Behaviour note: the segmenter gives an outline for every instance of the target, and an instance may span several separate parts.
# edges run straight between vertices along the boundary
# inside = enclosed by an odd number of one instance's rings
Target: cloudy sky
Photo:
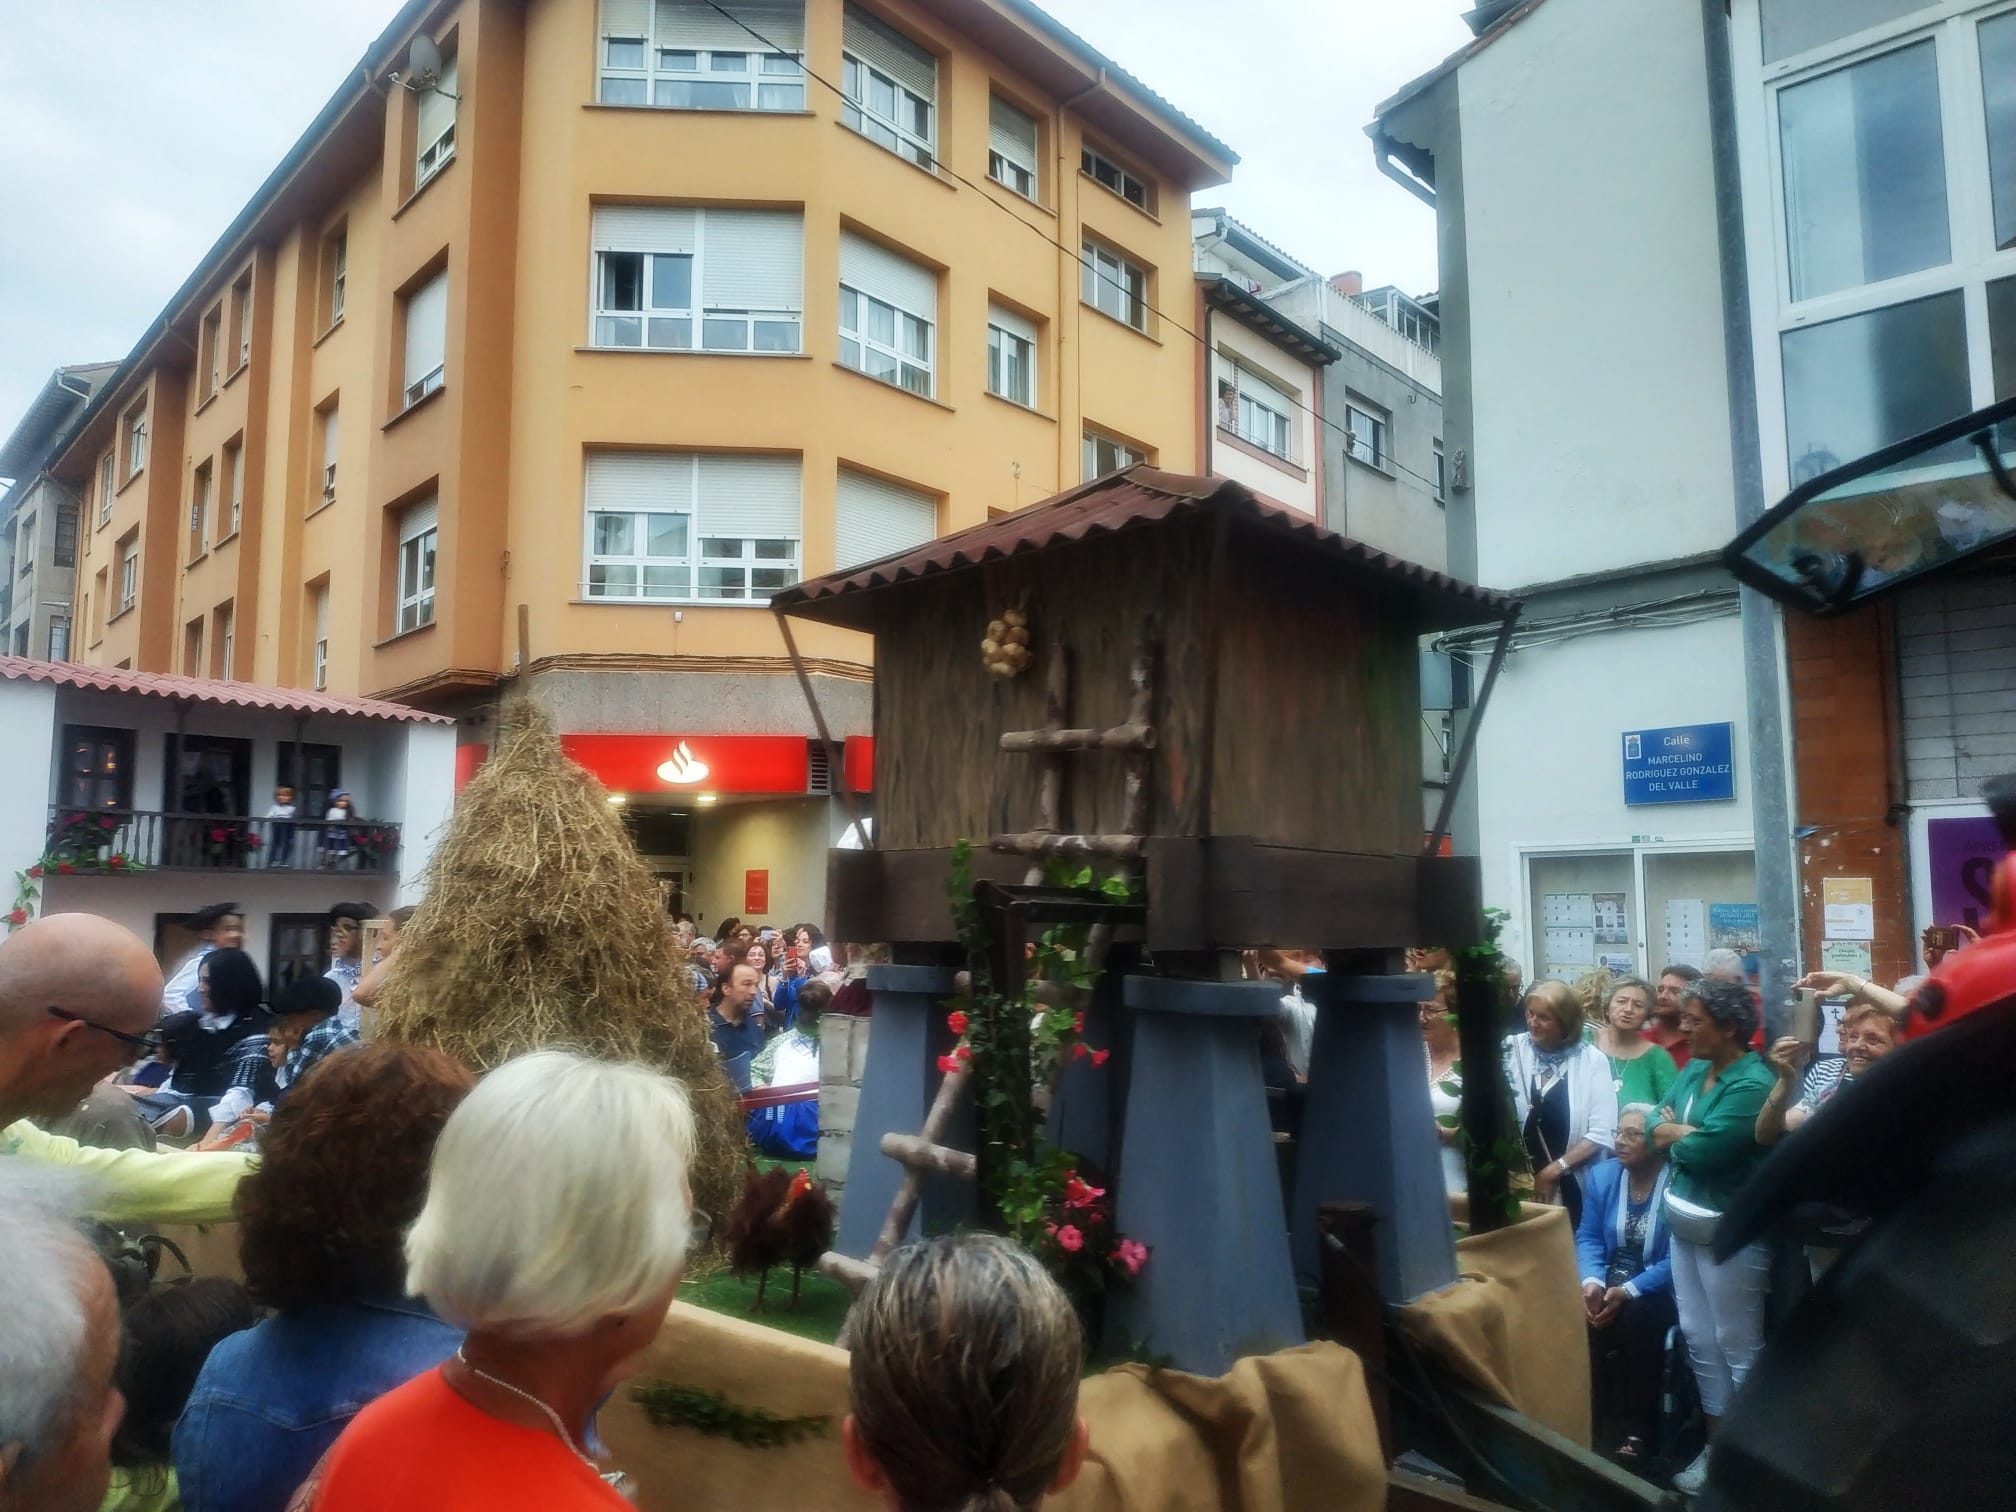
[[[398,8],[395,0],[67,0],[6,6],[0,61],[0,197],[12,223],[0,242],[0,438],[5,436],[54,366],[122,357]],[[1436,284],[1432,212],[1376,172],[1362,128],[1379,100],[1462,44],[1469,34],[1458,19],[1468,0],[1188,0],[1042,0],[1051,12],[1233,146],[1244,158],[1230,187],[1207,194],[1293,255],[1326,271],[1360,268],[1369,281],[1425,290]]]

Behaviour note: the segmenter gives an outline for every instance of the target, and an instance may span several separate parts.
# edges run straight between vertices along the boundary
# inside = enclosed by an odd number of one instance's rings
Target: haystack
[[[659,891],[598,782],[563,755],[550,716],[522,697],[504,709],[499,746],[459,795],[449,827],[428,868],[425,901],[405,929],[379,1005],[379,1033],[390,1039],[436,1047],[482,1071],[531,1048],[562,1046],[605,1058],[637,1061],[667,1070],[689,1087],[698,1126],[699,1152],[692,1178],[695,1203],[705,1212],[726,1216],[741,1190],[747,1147],[742,1114],[712,1050],[705,1015],[683,962],[676,959]]]

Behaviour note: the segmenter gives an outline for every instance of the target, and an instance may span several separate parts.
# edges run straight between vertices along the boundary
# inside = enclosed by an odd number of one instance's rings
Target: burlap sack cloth
[[[1573,1234],[1564,1208],[1526,1203],[1517,1222],[1487,1234],[1462,1236],[1455,1245],[1460,1280],[1399,1310],[1403,1335],[1436,1356],[1490,1401],[1516,1409],[1584,1447],[1591,1443],[1591,1389],[1586,1320],[1581,1298]],[[1451,1204],[1458,1222],[1467,1220],[1467,1203],[1456,1197]]]

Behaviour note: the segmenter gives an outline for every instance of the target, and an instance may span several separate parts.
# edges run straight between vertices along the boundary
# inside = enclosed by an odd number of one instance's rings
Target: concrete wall
[[[807,798],[732,804],[696,811],[693,823],[694,872],[691,897],[701,934],[705,935],[725,917],[738,916],[753,924],[782,926],[807,920],[822,923],[826,916],[826,852],[846,818],[837,799]],[[769,908],[759,915],[744,908],[746,872],[753,869],[769,872]]]
[[[677,672],[562,668],[536,672],[530,682],[535,698],[551,712],[561,732],[635,733],[729,731],[739,734],[807,734],[813,731],[812,717],[796,676],[739,672]],[[872,684],[864,679],[817,675],[811,681],[832,737],[872,734]]]
[[[0,678],[0,729],[7,731],[7,739],[0,743],[0,886],[11,882],[43,855],[48,831],[47,799],[50,753],[54,746],[56,725],[56,691],[51,685]]]
[[[44,475],[20,483],[18,498],[11,500],[12,513],[5,526],[8,547],[7,580],[12,586],[11,613],[0,637],[0,651],[14,651],[24,626],[27,634],[19,654],[45,660],[49,655],[51,621],[70,618],[75,575],[73,565],[59,568],[54,564],[59,512],[72,501],[67,486]],[[24,521],[32,520],[31,559],[25,562],[19,548]]]
[[[396,905],[417,902],[422,893],[426,870],[449,822],[454,804],[456,731],[450,725],[414,724],[406,727],[402,768],[400,806],[402,842]]]

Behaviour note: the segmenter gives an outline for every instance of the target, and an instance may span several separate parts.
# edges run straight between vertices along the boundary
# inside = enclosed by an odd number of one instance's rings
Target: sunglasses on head
[[[158,1029],[139,1035],[131,1034],[96,1021],[90,1017],[52,1006],[46,1010],[50,1016],[62,1021],[79,1024],[107,1035],[125,1045],[150,1055],[158,1052],[163,1041]]]

